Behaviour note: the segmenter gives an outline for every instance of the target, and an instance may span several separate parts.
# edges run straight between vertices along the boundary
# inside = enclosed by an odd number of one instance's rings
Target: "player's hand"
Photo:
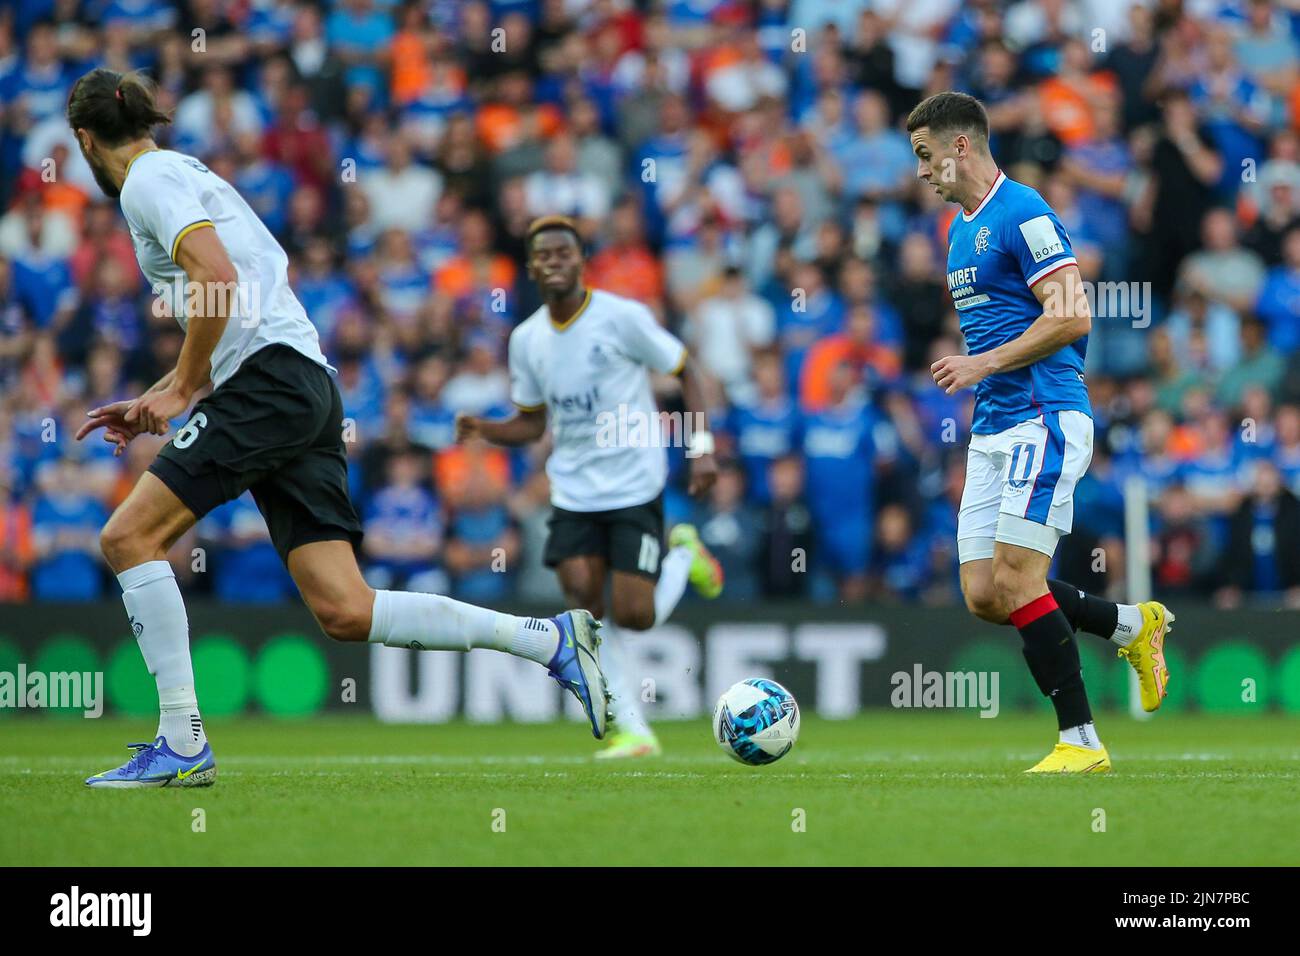
[[[965,356],[955,355],[943,358],[932,364],[931,371],[935,383],[950,395],[962,389],[972,387],[992,373],[983,356]]]
[[[126,413],[135,402],[129,399],[91,409],[87,414],[87,421],[80,427],[75,435],[75,439],[80,441],[99,428],[105,428],[104,440],[116,446],[114,453],[115,457],[122,454],[131,440],[140,432],[139,428],[125,420]]]
[[[480,418],[462,413],[458,413],[455,418],[455,441],[460,444],[482,436],[480,429]]]
[[[180,415],[189,407],[191,397],[171,387],[148,393],[136,400],[125,416],[126,423],[135,427],[140,431],[158,435],[166,434],[170,427],[170,420]]]
[[[706,494],[711,490],[716,481],[718,473],[717,465],[713,455],[703,455],[699,457],[691,459],[688,493],[693,496],[698,496]]]

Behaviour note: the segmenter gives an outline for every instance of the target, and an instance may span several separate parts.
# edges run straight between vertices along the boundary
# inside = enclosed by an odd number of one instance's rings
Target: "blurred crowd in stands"
[[[236,186],[290,253],[293,285],[318,329],[346,400],[353,493],[365,523],[365,569],[376,585],[439,590],[476,602],[559,599],[540,557],[547,524],[546,445],[515,451],[452,444],[454,413],[509,413],[505,344],[511,328],[541,304],[523,269],[524,230],[535,215],[574,216],[589,244],[588,284],[645,301],[711,371],[722,476],[707,502],[686,497],[682,451],[673,450],[668,519],[695,521],[724,566],[733,600],[959,602],[954,535],[970,416],[970,395],[946,396],[931,383],[928,364],[963,347],[945,280],[946,230],[956,210],[919,185],[903,121],[920,97],[945,88],[969,91],[988,105],[994,155],[1008,175],[1038,188],[1068,228],[1084,278],[1096,283],[1087,373],[1097,423],[1095,459],[1076,496],[1075,531],[1058,552],[1058,573],[1084,587],[1123,593],[1126,479],[1140,475],[1148,486],[1154,584],[1160,596],[1300,603],[1300,2],[1073,0],[332,0],[19,0],[0,16],[0,600],[85,600],[117,593],[98,554],[99,529],[161,442],[142,436],[118,459],[106,443],[71,439],[88,407],[136,394],[173,365],[182,333],[143,283],[118,206],[99,193],[63,117],[70,84],[90,67],[147,71],[175,120],[158,142],[195,155]],[[173,553],[184,583],[226,602],[278,600],[294,593],[248,497],[208,515]],[[663,409],[681,408],[674,379],[657,381]]]

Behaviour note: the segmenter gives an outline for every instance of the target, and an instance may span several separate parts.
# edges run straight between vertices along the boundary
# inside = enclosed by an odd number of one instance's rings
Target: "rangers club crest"
[[[975,237],[974,244],[975,254],[981,254],[989,248],[989,238],[991,234],[988,227],[985,226],[980,228]]]

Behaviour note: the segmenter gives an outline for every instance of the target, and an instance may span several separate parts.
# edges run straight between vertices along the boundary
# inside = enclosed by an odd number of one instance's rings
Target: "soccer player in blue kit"
[[[1121,606],[1046,577],[1057,543],[1072,527],[1074,488],[1092,460],[1093,424],[1083,368],[1091,315],[1069,237],[1058,218],[1036,191],[1004,176],[989,151],[987,112],[975,97],[944,91],[927,98],[912,111],[906,124],[918,163],[917,175],[945,200],[963,207],[950,226],[946,278],[969,353],[942,358],[931,366],[935,383],[949,394],[973,387],[975,407],[957,534],[962,592],[969,610],[983,620],[1017,627],[1030,673],[1057,713],[1060,742],[1029,773],[1108,772],[1112,764],[1093,724],[1074,633],[1080,629],[1114,642],[1138,674],[1144,710],[1155,711],[1165,696],[1169,677],[1162,648],[1175,616],[1157,601]]]

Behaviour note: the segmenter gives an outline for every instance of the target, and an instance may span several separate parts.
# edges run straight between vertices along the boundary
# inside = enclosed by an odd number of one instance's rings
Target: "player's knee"
[[[600,591],[595,588],[579,588],[566,588],[566,600],[571,608],[581,608],[586,610],[599,620],[604,618],[605,614],[604,601]]]
[[[965,602],[968,609],[974,616],[991,623],[1005,623],[1006,617],[1002,604],[996,593],[991,590],[968,590],[964,595]]]
[[[100,550],[109,565],[117,574],[150,560],[152,550],[139,532],[130,526],[130,522],[116,513],[105,525],[101,531],[99,539]]]
[[[1042,582],[1035,582],[1024,569],[995,560],[992,571],[993,589],[1004,610],[1003,618],[1011,610],[1020,607],[1036,596],[1036,592],[1040,592]]]
[[[332,639],[344,642],[356,642],[365,641],[369,638],[371,626],[371,613],[369,608],[361,607],[349,602],[327,600],[317,602],[312,606],[312,610],[323,632]]]
[[[616,625],[629,630],[642,631],[651,629],[655,623],[655,611],[652,603],[635,603],[627,605],[616,606],[614,610],[614,620]]]

